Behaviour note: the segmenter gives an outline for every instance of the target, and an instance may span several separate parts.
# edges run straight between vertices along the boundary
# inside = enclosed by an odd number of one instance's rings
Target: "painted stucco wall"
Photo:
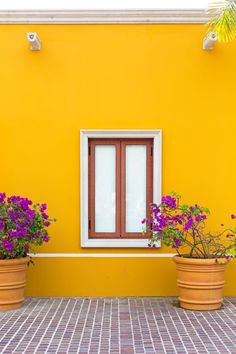
[[[80,249],[79,137],[80,129],[163,129],[163,194],[173,190],[182,194],[186,202],[197,202],[209,207],[212,213],[209,223],[209,229],[220,229],[219,223],[231,222],[229,215],[236,211],[235,154],[236,150],[235,133],[236,126],[235,111],[235,72],[236,42],[229,45],[217,45],[214,51],[206,52],[201,49],[205,25],[1,25],[0,30],[0,121],[1,137],[0,142],[1,160],[0,191],[27,196],[35,201],[48,203],[50,215],[59,219],[51,228],[51,242],[37,251],[44,253],[164,253],[172,252],[164,247],[159,250],[135,249]],[[175,284],[175,269],[171,258],[37,258],[28,271],[27,295],[41,296],[98,295],[175,295],[177,291]],[[236,262],[228,265],[225,294],[236,295]],[[37,31],[42,41],[42,51],[30,52],[26,38],[26,31]]]

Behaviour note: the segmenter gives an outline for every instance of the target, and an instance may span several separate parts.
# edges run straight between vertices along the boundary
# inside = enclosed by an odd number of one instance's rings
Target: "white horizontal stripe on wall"
[[[0,24],[76,24],[137,24],[168,23],[206,23],[209,19],[209,15],[204,9],[200,10],[192,9],[184,9],[182,10],[50,10],[40,10],[36,11],[18,10],[4,10],[0,11]]]
[[[32,257],[43,258],[170,258],[174,256],[176,255],[172,253],[161,253],[157,254],[147,253],[99,253],[38,253],[36,254],[28,254]]]

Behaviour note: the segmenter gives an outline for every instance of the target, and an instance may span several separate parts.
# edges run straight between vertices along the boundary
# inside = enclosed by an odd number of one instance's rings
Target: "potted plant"
[[[176,264],[177,270],[177,283],[179,290],[179,300],[181,308],[196,310],[211,310],[220,308],[223,300],[224,274],[227,261],[235,256],[236,244],[236,228],[226,228],[221,224],[221,231],[213,234],[206,229],[206,222],[210,209],[202,207],[197,204],[192,206],[181,204],[181,197],[174,192],[170,195],[164,196],[160,204],[158,205],[154,203],[150,205],[151,209],[150,218],[142,221],[145,225],[145,230],[150,232],[151,236],[149,242],[149,247],[155,247],[160,240],[166,245],[171,247],[176,250],[177,254],[173,258]],[[235,219],[236,217],[233,213],[230,218]]]
[[[47,204],[34,204],[29,199],[18,196],[13,196],[6,198],[6,193],[0,193],[0,310],[6,310],[19,308],[22,304],[24,299],[24,291],[26,274],[26,268],[30,261],[30,257],[28,256],[28,252],[34,252],[34,246],[38,246],[49,240],[47,228],[54,219],[50,219],[46,213]]]

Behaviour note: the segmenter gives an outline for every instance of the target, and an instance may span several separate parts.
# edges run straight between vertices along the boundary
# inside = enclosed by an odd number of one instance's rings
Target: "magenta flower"
[[[2,240],[2,246],[3,250],[8,252],[12,252],[14,248],[14,243],[9,241],[9,240],[5,238],[5,239]]]
[[[234,258],[235,256],[231,254],[229,254],[225,256],[226,260],[229,260]]]
[[[188,220],[184,226],[184,230],[187,231],[191,228],[193,224],[193,220],[192,217],[189,217]]]
[[[229,250],[236,255],[236,228],[227,227],[225,230],[212,234],[206,227],[205,221],[209,212],[208,208],[202,207],[197,204],[193,206],[180,203],[180,196],[173,193],[176,198],[168,195],[163,197],[159,206],[153,203],[150,206],[151,217],[147,219],[143,219],[142,223],[147,222],[147,231],[151,236],[148,244],[149,248],[154,246],[161,240],[163,244],[177,250],[179,255],[186,256],[193,258],[232,258],[232,255],[226,255]],[[236,220],[236,214],[232,214],[231,218]],[[181,251],[183,245],[183,254]]]
[[[48,242],[49,240],[49,236],[45,233],[43,236],[43,240],[44,242]]]
[[[176,204],[176,199],[170,196],[163,196],[162,199],[162,204],[167,207],[169,207],[175,209],[177,205]]]
[[[174,248],[175,249],[180,247],[181,245],[181,240],[178,238],[174,237],[173,239],[173,243],[172,248]]]
[[[38,246],[42,245],[45,242],[49,242],[49,237],[46,229],[55,219],[51,219],[45,212],[46,208],[46,204],[33,204],[30,199],[14,195],[7,198],[5,193],[0,193],[0,197],[1,215],[5,217],[0,217],[0,259],[7,259],[25,257],[30,250],[31,245]]]
[[[48,204],[45,203],[41,204],[41,206],[40,211],[43,212],[47,209],[47,205]]]
[[[6,193],[0,193],[0,203],[3,203],[6,197]]]
[[[201,222],[201,221],[206,219],[206,215],[202,214],[203,215],[200,214],[196,216],[195,219],[197,222]]]

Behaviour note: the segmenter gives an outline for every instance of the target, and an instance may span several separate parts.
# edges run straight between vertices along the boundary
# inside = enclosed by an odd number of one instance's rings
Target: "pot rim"
[[[215,258],[193,258],[176,255],[172,257],[174,258],[173,259],[176,263],[202,265],[216,265],[214,264],[223,265],[229,262],[228,261],[225,257]]]
[[[15,265],[29,263],[30,259],[29,255],[24,257],[11,259],[0,259],[0,266],[11,265]]]

